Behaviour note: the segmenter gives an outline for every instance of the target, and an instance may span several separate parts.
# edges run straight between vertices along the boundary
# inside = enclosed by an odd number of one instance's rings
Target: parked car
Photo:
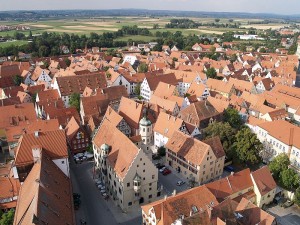
[[[161,165],[161,164],[155,167],[159,168],[157,169],[163,169],[161,168],[165,167],[165,165]]]
[[[176,183],[177,186],[181,186],[181,185],[185,184],[185,182],[181,180]]]
[[[80,194],[76,193],[73,193],[73,198],[76,199],[80,199],[81,195],[80,197]]]
[[[163,172],[163,175],[167,175],[171,173],[171,170],[170,170],[166,168]]]
[[[289,200],[287,201],[283,204],[283,208],[287,208],[293,205],[294,203],[295,202]]]
[[[229,172],[234,172],[235,168],[233,166],[227,165],[229,166],[225,166],[224,169],[225,170]]]
[[[163,173],[166,168],[164,165],[160,170],[159,168],[159,172],[162,173]]]

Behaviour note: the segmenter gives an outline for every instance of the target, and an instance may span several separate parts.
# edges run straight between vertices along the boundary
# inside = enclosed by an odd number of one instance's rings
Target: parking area
[[[284,208],[279,206],[280,205],[275,205],[265,210],[269,213],[275,217],[279,225],[299,225],[300,223],[300,209],[295,205],[292,206],[288,208]]]

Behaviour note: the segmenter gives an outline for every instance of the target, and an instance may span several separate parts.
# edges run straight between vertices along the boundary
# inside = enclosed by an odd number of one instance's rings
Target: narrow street
[[[71,176],[73,187],[73,192],[81,194],[81,204],[79,210],[75,211],[76,217],[77,225],[80,225],[80,219],[82,218],[86,219],[87,225],[115,225],[119,224],[126,225],[140,225],[142,222],[141,214],[133,219],[127,219],[126,215],[121,212],[120,209],[114,206],[112,202],[108,202],[102,197],[91,176],[91,171],[93,167],[93,162],[89,161],[84,162],[81,164],[75,164],[72,159],[70,164],[71,172]]]

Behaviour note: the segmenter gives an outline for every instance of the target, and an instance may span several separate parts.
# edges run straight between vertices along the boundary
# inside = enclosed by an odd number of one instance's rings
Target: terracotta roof
[[[134,100],[128,98],[122,97],[121,100],[119,107],[119,115],[122,116],[129,125],[130,126],[134,128],[138,129],[139,125],[139,121],[141,120],[143,113],[143,105],[134,101]]]
[[[180,128],[183,124],[183,120],[179,118],[177,118],[163,112],[160,112],[160,113],[155,124],[153,131],[158,133],[166,137],[171,138],[175,131],[179,131]]]
[[[67,158],[68,156],[67,146],[65,132],[64,130],[57,130],[55,131],[38,132],[38,134],[32,133],[34,134],[25,134],[20,138],[18,147],[16,151],[15,163],[17,167],[23,165],[33,164],[32,147],[35,146],[39,146],[48,154],[51,159],[56,159]]]
[[[127,97],[129,96],[127,92],[126,87],[122,85],[118,86],[114,86],[100,89],[97,89],[97,92],[99,92],[99,91],[104,94],[107,95],[108,100],[110,101],[114,101],[119,100],[123,97]]]
[[[147,76],[145,79],[147,80],[149,86],[152,91],[156,90],[157,87],[160,82],[168,83],[169,84],[173,85],[177,85],[178,81],[174,74],[172,73],[168,74],[158,75]]]
[[[229,107],[230,102],[228,100],[216,98],[211,96],[207,96],[209,97],[207,99],[211,105],[219,112],[221,113]]]
[[[204,185],[214,194],[218,200],[223,200],[232,195],[238,193],[243,190],[253,187],[253,184],[250,175],[250,169],[246,169],[241,171],[228,176],[228,177],[223,178],[213,182]]]
[[[288,145],[293,145],[298,148],[300,148],[300,138],[299,140],[300,134],[300,128],[284,120],[277,120],[275,121],[262,123],[257,126],[267,131],[269,135],[282,142]]]
[[[158,97],[164,98],[166,97],[170,97],[174,94],[177,89],[178,88],[174,85],[168,84],[163,82],[159,82],[159,83],[153,94],[154,95]]]
[[[24,89],[22,86],[11,86],[13,87],[8,87],[3,90],[6,96],[9,97],[16,97],[19,91],[22,91],[23,93]]]
[[[193,82],[187,91],[187,93],[191,95],[195,95],[199,98],[200,96],[201,98],[204,93],[206,89],[206,86],[204,84],[197,82]]]
[[[100,127],[93,140],[93,142],[99,149],[102,144],[106,144],[110,146],[110,151],[107,159],[110,165],[114,170],[121,180],[123,179],[127,173],[133,161],[140,150],[137,147],[131,140],[120,131],[112,124],[108,120],[104,119]]]
[[[0,177],[0,201],[1,201],[0,205],[0,209],[7,209],[8,204],[7,206],[5,203],[10,203],[10,208],[11,208],[15,207],[17,203],[16,198],[19,194],[20,187],[20,183],[18,179],[15,179],[11,177]],[[6,199],[10,199],[10,201],[4,200]]]
[[[65,224],[72,225],[76,223],[74,214],[72,188],[70,179],[62,172],[45,152],[42,152],[40,162],[35,163],[27,178],[21,187],[14,219],[14,225],[33,225],[37,223],[32,221],[35,217],[39,221],[38,224]]]
[[[224,81],[208,78],[207,83],[207,87],[212,91],[222,92],[225,93],[229,94],[234,86],[233,85],[232,83],[226,82],[222,82]]]
[[[209,145],[185,134],[179,131],[174,131],[173,135],[172,136],[168,141],[166,145],[166,149],[167,148],[174,152],[179,156],[183,157],[187,161],[192,163],[195,165],[200,165],[204,159],[206,161],[206,157],[210,149]]]
[[[74,117],[72,117],[65,128],[66,134],[68,140],[72,140],[73,138],[77,133],[80,128],[80,126],[77,121],[76,121]]]
[[[244,198],[243,198],[238,205],[235,212],[242,216],[237,219],[239,223],[247,225],[258,225],[256,224],[263,225],[272,225],[276,218],[259,208],[250,201]]]
[[[39,101],[54,100],[56,100],[60,98],[58,91],[59,90],[54,89],[50,90],[42,91],[37,94],[39,99]]]
[[[275,121],[273,120],[283,120],[287,117],[289,116],[285,109],[276,109],[268,113],[271,119],[271,120]]]
[[[277,186],[269,169],[267,166],[265,166],[251,173],[252,176],[254,181],[255,182],[260,193],[263,196],[273,190],[276,189]]]
[[[182,216],[189,217],[191,212],[195,211],[200,213],[209,209],[208,207],[214,206],[218,204],[217,200],[209,190],[204,186],[200,186],[180,193],[174,196],[169,197],[165,200],[161,200],[142,206],[143,212],[149,215],[149,211],[153,208],[156,220],[159,220],[159,225],[171,224],[173,223]]]
[[[184,109],[180,111],[179,115],[179,119],[180,118],[187,122],[198,126],[199,127],[202,120],[216,116],[220,114],[209,102],[209,101],[204,100],[206,101],[198,101],[200,102],[193,103]]]
[[[27,89],[28,92],[32,95],[41,91],[45,90],[45,86],[44,84],[40,84],[40,85],[33,86],[29,86]]]
[[[205,143],[209,145],[212,149],[214,153],[217,158],[220,158],[225,156],[225,152],[223,148],[222,144],[219,137],[217,136],[210,138],[203,141]]]
[[[73,93],[78,93],[82,94],[84,90],[87,86],[91,88],[92,89],[100,88],[104,88],[107,86],[106,81],[106,77],[104,73],[100,72],[96,72],[94,73],[88,74],[75,76],[57,77],[56,78],[60,92],[62,96],[67,96],[72,94]]]
[[[0,99],[0,107],[4,106],[8,106],[17,104],[21,104],[20,98],[18,97],[14,97],[12,98]]]
[[[33,72],[31,76],[31,80],[36,81],[38,80],[40,76],[43,72],[43,71],[47,74],[49,75],[50,71],[45,69],[40,68],[42,67],[37,66]]]
[[[123,117],[119,115],[115,110],[114,112],[114,109],[109,106],[108,106],[107,110],[104,116],[104,118],[111,122],[114,126],[118,126],[123,119]]]
[[[32,121],[36,120],[36,115],[34,107],[35,106],[31,103],[25,103],[23,104],[6,106],[0,107],[0,128],[4,128],[12,126],[15,126],[19,124],[19,122],[26,121]]]
[[[8,77],[12,77],[11,78],[16,75],[21,75],[21,73],[18,65],[14,64],[12,65],[0,65],[0,78]]]
[[[58,120],[54,119],[50,120],[43,120],[39,119],[34,121],[18,123],[20,124],[17,126],[12,127],[8,127],[4,130],[6,130],[6,135],[8,143],[9,142],[15,142],[19,140],[23,133],[28,133],[26,134],[33,133],[36,131],[44,132],[49,131],[59,130],[59,125]]]
[[[165,111],[171,114],[173,114],[174,110],[175,109],[177,104],[176,101],[173,101],[163,98],[153,95],[152,95],[150,100],[149,103],[152,104],[158,105],[160,109],[165,110],[167,110]]]

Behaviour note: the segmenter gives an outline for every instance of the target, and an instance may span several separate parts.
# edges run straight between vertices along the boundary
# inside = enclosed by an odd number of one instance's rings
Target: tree
[[[261,48],[260,49],[261,54],[262,53],[266,53],[266,49],[263,47]]]
[[[49,54],[49,48],[47,46],[43,45],[41,47],[40,45],[38,52],[39,50],[39,56],[42,57],[47,57]]]
[[[279,180],[280,174],[283,171],[287,169],[290,164],[290,161],[288,157],[285,153],[281,153],[272,160],[269,165],[269,168],[272,173],[274,178],[278,180]]]
[[[140,95],[140,90],[141,84],[139,83],[135,86],[134,91],[135,95],[141,96]]]
[[[237,60],[237,56],[238,55],[235,54],[231,55],[229,59],[231,63],[235,62]]]
[[[19,75],[15,75],[13,78],[14,83],[17,87],[18,86],[22,83],[23,83],[23,78]]]
[[[230,125],[229,123],[217,122],[212,122],[206,129],[205,127],[204,134],[206,139],[217,136],[219,136],[224,149],[226,154],[228,158],[232,158],[235,154],[234,154],[232,146],[235,140],[235,136],[236,132]]]
[[[31,39],[32,39],[33,35],[32,37],[32,31],[30,29],[28,38]]]
[[[221,19],[217,18],[216,17],[215,22],[219,23],[217,22],[220,22],[220,20]]]
[[[217,77],[217,73],[215,69],[216,68],[210,67],[212,68],[207,69],[206,74],[208,78],[216,78]]]
[[[294,190],[292,189],[299,187],[299,177],[297,173],[293,170],[289,168],[285,170],[283,170],[280,174],[280,183],[286,188],[290,190]]]
[[[148,72],[148,65],[145,63],[141,63],[138,68],[138,72],[140,73],[144,73]]]
[[[109,71],[105,71],[107,72],[105,73],[107,78],[110,79],[111,77],[111,75]]]
[[[298,204],[296,205],[300,206],[300,187],[298,187],[295,192],[294,200],[295,204]]]
[[[229,123],[231,127],[235,128],[236,129],[240,129],[243,124],[243,122],[240,116],[238,111],[235,109],[231,108],[227,108],[224,113],[224,121]]]
[[[162,146],[158,148],[157,152],[159,156],[164,157],[166,155],[166,151],[165,147]]]
[[[210,48],[210,51],[213,53],[215,53],[216,49],[216,47],[212,45]]]
[[[12,225],[13,223],[15,211],[14,209],[10,209],[8,212],[3,214],[0,220],[0,224],[3,225]]]
[[[159,24],[153,24],[153,29],[159,29]]]
[[[80,109],[80,94],[78,93],[74,93],[72,94],[71,94],[69,103],[71,107],[72,106],[75,107],[78,111],[79,113]]]
[[[69,67],[71,63],[71,60],[67,58],[65,58],[64,61],[66,63],[67,67]]]
[[[256,135],[256,134],[252,133],[250,129],[246,127],[240,130],[236,135],[236,141],[233,146],[237,155],[238,159],[243,162],[253,164],[257,163],[261,161],[260,152],[262,151],[263,147],[262,143],[259,140]]]

